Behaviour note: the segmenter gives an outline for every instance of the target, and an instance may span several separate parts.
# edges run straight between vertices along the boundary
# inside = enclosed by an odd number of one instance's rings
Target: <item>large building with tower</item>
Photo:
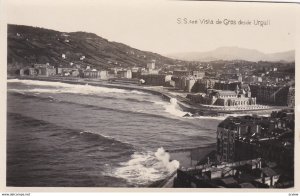
[[[236,88],[234,91],[228,90],[221,90],[209,89],[206,94],[188,94],[187,97],[189,99],[195,103],[197,103],[206,105],[227,106],[241,106],[256,105],[256,98],[251,96],[251,90],[249,86],[250,85],[242,85],[241,88],[237,85],[236,84]]]

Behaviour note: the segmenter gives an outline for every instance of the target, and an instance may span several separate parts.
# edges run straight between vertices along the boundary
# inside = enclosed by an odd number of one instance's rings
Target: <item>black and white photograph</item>
[[[173,191],[179,188],[202,191],[209,188],[215,190],[247,189],[254,190],[292,190],[296,187],[295,176],[295,146],[299,139],[299,134],[295,132],[296,86],[295,62],[297,29],[296,24],[297,3],[196,1],[165,0],[145,1],[132,0],[126,1],[110,0],[13,0],[5,2],[5,57],[6,65],[4,97],[6,101],[4,108],[6,119],[3,123],[6,128],[3,143],[5,162],[4,186],[8,188],[21,187],[77,187],[146,189],[150,191],[159,188]]]

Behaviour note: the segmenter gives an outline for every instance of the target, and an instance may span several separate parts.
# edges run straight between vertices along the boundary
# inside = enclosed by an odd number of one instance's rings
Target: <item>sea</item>
[[[182,117],[186,114],[178,105],[175,99],[168,101],[159,96],[136,90],[129,90],[86,85],[66,84],[67,83],[30,80],[9,79],[7,83],[7,175],[6,182],[8,186],[35,187],[146,187],[154,182],[165,178],[175,171],[180,166],[180,162],[172,159],[167,151],[174,149],[182,149],[198,147],[206,147],[216,143],[216,129],[218,124],[225,117]]]

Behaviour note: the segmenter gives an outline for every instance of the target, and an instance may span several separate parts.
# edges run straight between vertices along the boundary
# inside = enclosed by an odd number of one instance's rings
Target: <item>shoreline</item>
[[[158,88],[143,86],[133,85],[111,84],[106,81],[98,81],[79,79],[71,79],[71,78],[67,80],[62,78],[54,78],[32,77],[16,77],[12,78],[7,79],[32,80],[53,82],[60,82],[69,84],[86,85],[111,88],[119,88],[129,90],[135,90],[145,92],[156,95],[161,96],[165,100],[169,101],[173,98],[178,100],[177,102],[180,107],[186,112],[193,112],[204,111],[197,108],[193,107],[193,105],[188,105],[180,100],[177,99],[177,96],[167,91],[167,89],[156,87]],[[172,149],[165,149],[170,155],[170,160],[176,160],[180,162],[180,167],[188,168],[194,166],[200,161],[204,160],[208,153],[212,151],[216,148],[216,143],[203,147]],[[165,178],[150,184],[146,187],[169,188],[173,187],[174,179],[177,174],[176,170]],[[229,111],[232,113],[238,113],[235,111]],[[195,159],[195,153],[197,153],[197,157]],[[244,112],[250,112],[248,111],[241,111]],[[230,114],[229,112],[224,114]],[[212,112],[211,110],[207,112]]]
[[[177,94],[173,94],[167,89],[160,86],[147,86],[132,84],[128,84],[110,83],[106,80],[97,80],[78,78],[71,78],[49,77],[33,77],[25,76],[27,77],[12,76],[14,77],[8,76],[7,79],[32,80],[44,81],[55,82],[60,82],[70,84],[87,85],[103,87],[110,88],[116,88],[128,90],[135,90],[144,92],[160,96],[165,100],[169,101],[169,103],[171,99],[176,99],[178,104],[183,111],[183,112],[187,112],[187,117],[208,116],[224,116],[230,114],[241,114],[245,113],[254,114],[268,114],[272,112],[272,111],[276,111],[281,110],[288,107],[280,106],[270,106],[259,108],[254,108],[239,110],[235,110],[235,108],[231,108],[227,110],[223,109],[225,108],[210,107],[202,105],[197,105],[191,102],[184,97],[180,96]]]

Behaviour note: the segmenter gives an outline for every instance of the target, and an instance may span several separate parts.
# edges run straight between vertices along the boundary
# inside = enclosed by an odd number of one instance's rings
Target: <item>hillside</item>
[[[89,66],[100,69],[118,66],[123,67],[134,66],[145,67],[147,63],[155,58],[157,67],[166,64],[173,64],[177,61],[151,52],[141,51],[121,43],[111,42],[93,33],[79,32],[68,33],[35,27],[16,25],[8,25],[8,58],[8,71],[12,71],[24,66],[30,65],[36,63],[48,63],[55,66],[65,66],[78,65]],[[85,58],[80,59],[83,55]]]
[[[243,60],[255,62],[260,61],[282,61],[293,62],[295,59],[295,51],[289,51],[277,53],[271,53],[267,54],[259,51],[257,50],[242,48],[236,47],[221,47],[214,50],[206,52],[193,52],[181,53],[171,54],[167,55],[168,57],[185,60],[194,61],[204,61],[225,60],[229,61],[234,60]]]

